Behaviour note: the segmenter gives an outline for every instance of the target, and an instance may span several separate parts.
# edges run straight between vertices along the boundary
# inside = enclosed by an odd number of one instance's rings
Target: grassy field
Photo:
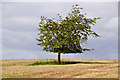
[[[34,66],[29,64],[33,64],[37,62],[43,62],[48,61],[46,62],[53,61],[57,61],[57,59],[15,59],[11,60],[2,60],[2,78],[118,78],[118,60],[108,59],[62,59],[62,61],[66,61],[68,63],[65,65],[34,65]]]

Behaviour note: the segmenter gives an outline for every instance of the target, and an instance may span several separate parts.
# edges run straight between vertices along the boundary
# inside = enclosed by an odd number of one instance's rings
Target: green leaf
[[[39,35],[39,40],[37,37],[36,40],[38,41],[38,45],[42,46],[43,48],[43,50],[53,52],[62,53],[66,54],[64,53],[83,53],[83,51],[89,51],[93,49],[81,48],[84,47],[84,43],[86,44],[89,38],[89,36],[97,37],[101,37],[97,33],[93,31],[92,27],[94,28],[93,26],[95,25],[97,20],[101,18],[100,17],[96,18],[88,18],[86,17],[86,13],[84,14],[81,13],[81,9],[83,9],[84,8],[80,8],[78,4],[72,6],[72,10],[68,13],[68,16],[64,16],[66,17],[62,19],[62,15],[61,17],[59,13],[58,16],[58,20],[56,20],[52,18],[51,19],[43,16],[41,16],[41,20],[40,21],[38,31],[39,29],[38,37]]]

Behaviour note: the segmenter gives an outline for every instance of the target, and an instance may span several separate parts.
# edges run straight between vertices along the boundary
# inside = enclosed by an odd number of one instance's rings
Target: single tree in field
[[[85,14],[87,13],[83,14],[79,11],[83,8],[79,8],[78,4],[72,6],[72,9],[70,13],[68,13],[68,17],[67,15],[63,20],[62,17],[58,14],[59,19],[57,21],[53,19],[48,19],[47,17],[41,16],[41,20],[39,24],[39,28],[37,29],[41,32],[37,35],[39,35],[39,38],[35,39],[39,42],[38,45],[41,45],[43,48],[43,50],[49,51],[51,52],[58,53],[58,64],[60,64],[60,55],[61,53],[65,54],[72,53],[83,53],[85,51],[89,51],[93,49],[90,49],[84,48],[80,45],[86,43],[88,40],[88,36],[99,37],[99,36],[96,32],[92,31],[91,27],[95,25],[97,19],[101,19],[100,18],[96,18],[90,19],[92,18],[86,18]]]

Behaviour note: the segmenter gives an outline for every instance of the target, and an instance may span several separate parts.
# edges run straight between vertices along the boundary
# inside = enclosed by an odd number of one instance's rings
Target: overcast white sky
[[[71,9],[73,4],[77,3],[75,2],[3,2],[2,5],[2,58],[5,59],[42,59],[53,58],[57,58],[57,53],[52,53],[46,52],[42,50],[42,47],[38,46],[37,43],[36,39],[38,36],[38,29],[37,31],[39,20],[40,20],[40,16],[45,16],[51,18],[56,18],[58,13],[62,15],[62,17],[66,16],[67,14]],[[97,17],[102,17],[102,19],[98,20],[96,25],[92,28],[102,37],[98,38],[94,38],[90,37],[89,41],[88,39],[88,44],[84,45],[85,46],[89,48],[93,48],[95,49],[94,51],[86,52],[85,52],[81,54],[62,54],[62,58],[77,58],[102,59],[117,59],[118,57],[118,3],[116,2],[78,2],[79,6],[83,8],[82,13],[87,13],[87,17],[92,17],[90,18]]]

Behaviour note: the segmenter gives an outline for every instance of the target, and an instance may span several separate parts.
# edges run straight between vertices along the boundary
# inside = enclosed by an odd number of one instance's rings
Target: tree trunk
[[[61,63],[60,58],[60,53],[58,53],[58,64],[60,64]]]

